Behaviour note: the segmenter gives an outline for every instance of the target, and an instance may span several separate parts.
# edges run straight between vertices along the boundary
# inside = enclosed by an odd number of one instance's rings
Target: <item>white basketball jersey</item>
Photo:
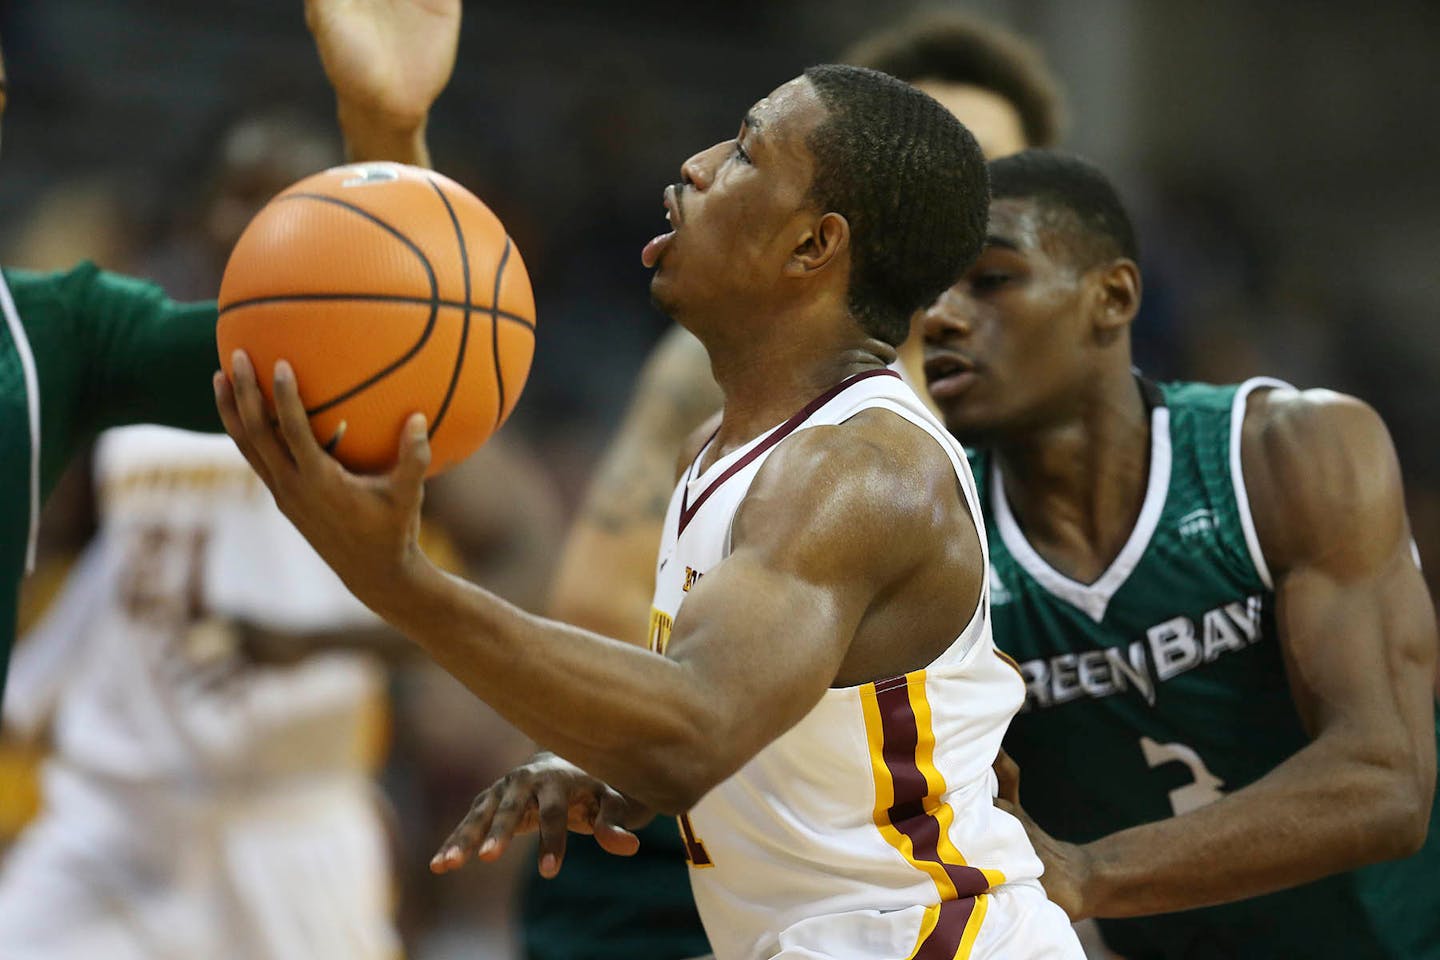
[[[681,822],[696,900],[719,960],[770,958],[951,958],[969,956],[1001,886],[1035,880],[1043,869],[1018,821],[991,805],[997,785],[991,769],[1009,720],[1023,704],[1024,686],[1017,669],[995,649],[991,638],[987,594],[983,591],[975,613],[950,647],[925,669],[855,687],[829,689],[809,714],[701,800]],[[801,429],[841,423],[864,410],[883,409],[929,434],[950,457],[984,549],[984,531],[972,478],[962,449],[892,370],[855,375],[831,389],[784,423],[697,473],[703,450],[671,498],[659,560],[650,645],[662,653],[688,590],[729,555],[732,520],[759,469],[778,444]]]
[[[325,654],[286,667],[252,667],[228,658],[221,633],[207,632],[206,621],[243,621],[272,631],[300,633],[370,625],[378,621],[344,586],[282,514],[227,435],[205,435],[158,427],[126,427],[103,434],[97,448],[95,478],[101,524],[99,536],[80,572],[31,640],[19,647],[14,677],[29,691],[48,691],[53,704],[29,704],[17,681],[15,711],[36,716],[53,710],[56,759],[73,769],[120,783],[258,787],[293,775],[366,774],[365,746],[384,679],[378,662],[355,654]]]

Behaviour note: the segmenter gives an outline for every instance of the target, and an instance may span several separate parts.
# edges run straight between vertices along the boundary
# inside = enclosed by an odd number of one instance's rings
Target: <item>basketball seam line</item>
[[[495,370],[498,398],[495,429],[499,428],[504,419],[505,407],[505,393],[502,368],[499,355],[499,346],[497,310],[503,276],[513,243],[507,233],[505,246],[495,274],[491,313],[492,313],[492,354]]]
[[[464,235],[453,207],[438,183],[430,179],[430,184],[444,205],[454,228],[462,267],[465,307],[456,359],[445,395],[430,427],[428,437],[433,438],[442,422],[452,401],[463,365],[470,324],[471,283],[470,266]],[[492,319],[492,324],[498,321]]]
[[[416,343],[402,356],[359,384],[306,411],[307,416],[313,416],[330,409],[362,392],[387,377],[414,357],[429,339],[434,329],[438,313],[438,283],[432,266],[423,251],[409,238],[392,226],[364,209],[339,199],[321,194],[297,193],[283,196],[278,200],[312,199],[338,206],[360,216],[385,230],[405,244],[420,260],[427,274],[431,289],[430,312],[425,328]]]
[[[393,294],[349,293],[298,293],[257,297],[233,302],[219,309],[218,314],[223,315],[229,311],[251,306],[286,302],[345,301],[380,302],[423,305],[428,306],[434,303],[437,307],[488,312],[497,317],[520,325],[534,332],[534,322],[520,315],[478,304],[437,298],[432,300],[421,297]]]

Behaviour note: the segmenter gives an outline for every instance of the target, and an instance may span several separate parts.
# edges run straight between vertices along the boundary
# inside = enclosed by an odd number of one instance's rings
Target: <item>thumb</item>
[[[398,500],[410,507],[418,508],[423,492],[423,484],[431,462],[431,451],[428,439],[426,419],[423,414],[416,413],[409,417],[402,431],[396,465],[390,475],[390,486]]]

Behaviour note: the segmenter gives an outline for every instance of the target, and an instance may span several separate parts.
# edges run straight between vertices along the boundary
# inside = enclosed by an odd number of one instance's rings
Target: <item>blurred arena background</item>
[[[1139,220],[1148,286],[1135,334],[1141,363],[1151,376],[1231,381],[1262,373],[1353,392],[1379,408],[1399,446],[1416,534],[1434,595],[1440,595],[1440,411],[1435,380],[1440,366],[1440,180],[1435,173],[1440,151],[1440,6],[1418,0],[1169,3],[1158,0],[995,0],[957,5],[1016,28],[1040,44],[1068,93],[1068,146],[1114,173]],[[528,262],[539,310],[539,346],[526,396],[503,435],[538,473],[537,556],[511,569],[510,596],[533,605],[543,599],[549,552],[620,412],[635,372],[665,322],[649,305],[638,250],[661,224],[660,190],[692,151],[730,135],[754,96],[918,6],[902,0],[734,0],[726,5],[496,0],[467,4],[456,76],[430,119],[435,165],[485,198],[509,226]],[[0,6],[10,91],[0,189],[5,264],[60,268],[80,259],[159,280],[178,298],[213,296],[227,243],[244,223],[235,213],[305,172],[329,164],[336,126],[299,0],[9,0]],[[391,750],[383,781],[399,815],[401,923],[412,958],[509,957],[513,873],[533,867],[524,855],[440,881],[424,865],[476,790],[504,770],[526,747],[452,684],[419,666],[394,671]],[[52,558],[73,553],[87,533],[83,496],[59,498],[48,525]],[[26,806],[10,780],[7,830]]]

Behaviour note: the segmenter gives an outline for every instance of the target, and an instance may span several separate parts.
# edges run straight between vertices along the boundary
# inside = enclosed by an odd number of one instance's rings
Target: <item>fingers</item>
[[[489,826],[477,852],[477,858],[492,862],[502,856],[515,835],[533,831],[536,826],[534,815],[535,803],[533,791],[527,785],[523,787],[513,786],[502,793]]]
[[[491,788],[477,796],[470,810],[445,841],[430,863],[431,872],[442,874],[463,866],[488,831],[497,803],[495,789]]]
[[[540,875],[548,879],[553,878],[559,871],[565,853],[569,814],[569,795],[564,785],[554,780],[549,780],[542,783],[537,793],[539,833],[538,862]]]
[[[595,840],[607,853],[620,856],[632,856],[638,851],[640,842],[637,836],[620,825],[626,814],[627,803],[621,795],[612,789],[607,789],[601,798],[598,812],[594,820],[593,829]]]
[[[264,400],[248,356],[238,349],[232,356],[231,387],[238,412],[239,432],[231,431],[237,442],[246,453],[247,459],[258,458],[263,467],[259,472],[273,490],[274,482],[294,472],[294,465],[266,412]]]
[[[316,441],[298,391],[298,387],[293,370],[287,361],[281,360],[274,365],[273,392],[281,436],[291,458],[305,471],[326,468],[331,459]]]
[[[246,433],[240,416],[233,389],[229,380],[222,371],[216,371],[212,379],[218,409],[222,423],[252,468],[267,486],[271,485],[271,480],[263,462],[254,449]]]

